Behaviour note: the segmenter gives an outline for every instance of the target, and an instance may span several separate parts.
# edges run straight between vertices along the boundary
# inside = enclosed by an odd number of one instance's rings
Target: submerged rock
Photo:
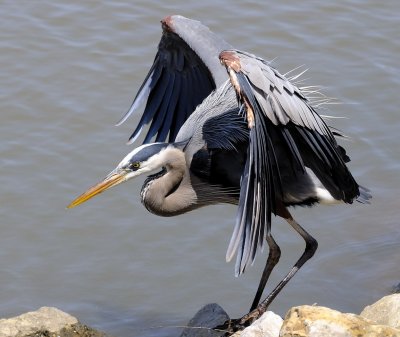
[[[279,337],[324,337],[328,336],[333,337],[358,337],[362,336],[375,337],[400,337],[400,330],[384,325],[377,324],[360,316],[354,314],[342,313],[338,311],[323,307],[305,305],[305,306],[294,307],[287,312]]]
[[[35,311],[26,313],[19,316],[7,319],[0,319],[0,337],[107,337],[107,335],[103,333],[90,328],[78,322],[76,318],[56,308],[48,307],[43,307]]]

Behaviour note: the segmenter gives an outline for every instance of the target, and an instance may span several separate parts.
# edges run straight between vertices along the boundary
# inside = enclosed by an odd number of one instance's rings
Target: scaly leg
[[[268,307],[278,294],[302,266],[307,261],[313,256],[318,246],[317,241],[309,234],[295,221],[286,208],[282,209],[278,215],[282,217],[304,238],[306,245],[304,252],[286,276],[258,306],[247,314],[238,319],[230,320],[215,328],[226,331],[225,336],[229,336],[235,332],[243,329],[248,326],[262,315],[266,311]]]
[[[250,309],[250,312],[254,310],[258,305],[267,282],[273,269],[279,261],[281,254],[280,248],[276,243],[269,231],[266,238],[269,248],[269,253],[268,257],[258,288],[254,299]]]

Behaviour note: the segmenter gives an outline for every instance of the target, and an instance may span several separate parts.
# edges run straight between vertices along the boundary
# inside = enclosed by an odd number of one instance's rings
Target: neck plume
[[[194,208],[196,203],[196,194],[190,183],[190,178],[184,154],[180,149],[169,147],[162,154],[163,170],[159,173],[149,177],[144,184],[141,192],[142,202],[148,211],[161,216],[172,216],[184,213]]]

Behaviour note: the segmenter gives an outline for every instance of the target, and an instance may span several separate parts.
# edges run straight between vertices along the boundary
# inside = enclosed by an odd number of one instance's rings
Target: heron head
[[[175,148],[174,144],[162,143],[153,143],[151,144],[145,144],[133,150],[118,164],[116,168],[109,173],[102,181],[90,188],[70,203],[66,208],[72,208],[90,199],[100,193],[110,188],[135,177],[158,169],[165,165],[169,149]]]

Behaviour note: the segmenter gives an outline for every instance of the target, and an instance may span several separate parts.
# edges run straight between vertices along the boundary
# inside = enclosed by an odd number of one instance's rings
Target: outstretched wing
[[[195,108],[199,104],[218,86],[227,80],[226,72],[220,66],[218,55],[223,50],[231,46],[215,35],[206,27],[199,22],[179,16],[170,16],[161,21],[163,31],[161,40],[158,46],[158,50],[152,66],[137,94],[129,110],[117,125],[121,124],[147,99],[145,110],[135,130],[128,140],[132,143],[139,135],[144,127],[151,122],[151,124],[143,143],[148,143],[156,136],[155,141],[165,141],[169,132],[169,141],[173,142],[180,128]]]
[[[220,58],[227,70],[232,84],[242,105],[241,109],[246,119],[250,131],[248,152],[246,165],[242,179],[237,221],[227,254],[228,261],[237,251],[236,274],[242,273],[248,264],[253,261],[257,250],[263,247],[265,230],[270,231],[272,213],[276,213],[276,201],[284,202],[285,187],[282,183],[280,167],[291,167],[291,174],[305,173],[305,167],[310,168],[335,199],[350,203],[360,194],[358,186],[345,164],[347,157],[338,145],[330,129],[311,105],[300,89],[292,84],[282,75],[265,61],[250,54],[234,50],[221,52]]]

